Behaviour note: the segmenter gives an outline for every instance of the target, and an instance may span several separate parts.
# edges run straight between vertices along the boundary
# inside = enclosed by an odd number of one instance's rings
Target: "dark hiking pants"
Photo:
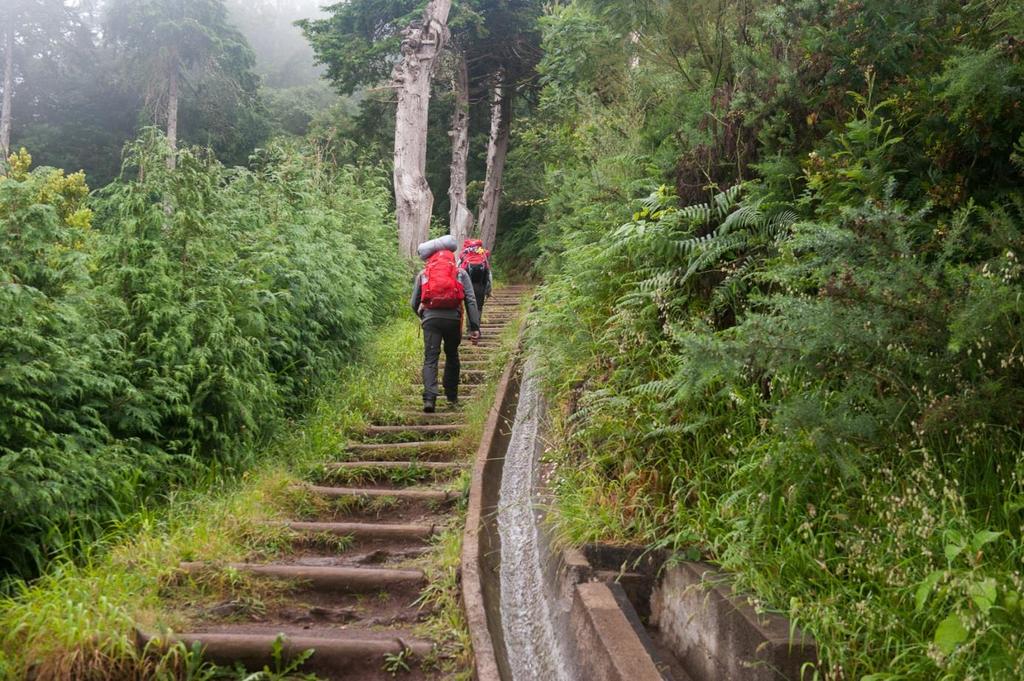
[[[435,318],[425,320],[422,324],[424,336],[424,361],[422,373],[424,387],[423,400],[435,400],[439,394],[437,387],[438,366],[441,348],[443,342],[446,359],[443,381],[445,395],[450,399],[457,398],[460,367],[458,349],[461,339],[461,320],[442,319]]]
[[[473,286],[474,294],[478,310],[482,316],[483,307],[484,307],[486,287],[486,282],[473,282]]]

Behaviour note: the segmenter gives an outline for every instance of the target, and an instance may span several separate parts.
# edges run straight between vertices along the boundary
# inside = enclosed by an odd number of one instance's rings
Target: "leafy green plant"
[[[199,679],[211,671],[179,646],[169,651],[140,651],[136,642],[136,627],[147,631],[180,630],[194,617],[208,617],[208,611],[196,610],[196,602],[236,602],[244,607],[276,606],[293,583],[247,579],[243,572],[212,569],[187,577],[176,568],[183,561],[207,562],[212,566],[250,559],[254,551],[292,550],[282,542],[290,534],[279,527],[282,520],[294,518],[295,505],[307,505],[319,515],[331,513],[332,504],[301,489],[302,474],[334,456],[340,444],[363,432],[379,399],[389,399],[402,393],[414,365],[417,324],[411,318],[386,324],[359,353],[360,360],[342,367],[337,383],[321,395],[301,420],[258,455],[257,465],[243,476],[211,475],[173,493],[164,504],[139,509],[97,543],[49,562],[43,574],[33,581],[11,580],[9,592],[0,596],[0,678],[15,680],[30,674],[41,681],[57,681],[61,679],[177,678],[188,664]],[[248,672],[218,667],[216,678],[244,679]]]
[[[282,634],[275,639],[271,652],[272,666],[266,666],[261,671],[245,675],[242,681],[317,681],[318,677],[314,674],[300,672],[303,665],[315,654],[314,650],[310,649],[293,656],[286,656],[284,650],[284,638]]]
[[[409,662],[412,653],[411,649],[404,646],[400,652],[385,654],[384,659],[383,669],[394,677],[403,672],[411,672],[411,668]]]
[[[822,7],[799,3],[723,19],[723,31],[737,30],[728,53],[743,66],[735,79],[710,94],[669,70],[700,72],[697,55],[666,67],[641,57],[606,102],[576,96],[573,83],[549,83],[577,103],[570,117],[548,109],[528,129],[548,196],[535,219],[547,261],[530,339],[556,407],[548,455],[556,469],[554,527],[563,542],[634,542],[716,562],[731,571],[757,607],[782,611],[819,641],[819,663],[807,672],[820,679],[1017,678],[1022,670],[1017,562],[1021,554],[1020,423],[1020,249],[1024,215],[1007,166],[1021,128],[991,81],[1018,68],[1008,52],[987,49],[982,7],[926,3],[893,11],[870,2]],[[739,119],[757,130],[760,179],[719,190],[722,176],[743,177],[743,168],[716,169],[735,160],[693,117],[679,116],[666,143],[654,85],[702,101],[720,135]],[[665,49],[685,28],[659,26],[624,12],[652,49]],[[970,49],[944,54],[923,43],[950,30]],[[971,117],[982,128],[951,133],[938,111]],[[700,171],[711,199],[680,205]],[[672,146],[677,167],[648,164]],[[949,26],[930,23],[940,10],[958,18]],[[992,67],[983,80],[967,76],[986,62]],[[618,13],[620,3],[584,3]]]

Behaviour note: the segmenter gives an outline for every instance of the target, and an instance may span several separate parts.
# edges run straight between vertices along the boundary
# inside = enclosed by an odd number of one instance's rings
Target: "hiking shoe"
[[[458,397],[456,396],[446,396],[447,401],[450,406],[454,407],[458,405],[459,404]]]
[[[428,400],[424,400],[423,409],[425,413],[435,413],[435,400],[430,399]]]

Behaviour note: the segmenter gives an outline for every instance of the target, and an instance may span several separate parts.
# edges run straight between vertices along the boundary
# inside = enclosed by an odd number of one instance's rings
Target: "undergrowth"
[[[149,134],[127,148],[123,177],[90,197],[84,176],[47,168],[31,169],[31,157],[23,151],[11,157],[9,170],[0,174],[0,415],[0,575],[30,576],[44,568],[50,557],[83,547],[145,503],[156,504],[167,489],[248,467],[251,457],[287,419],[300,413],[363,343],[373,328],[394,313],[405,288],[405,267],[396,254],[388,191],[381,172],[329,165],[311,148],[276,143],[252,159],[252,169],[225,168],[204,149],[182,149],[174,173],[166,169],[167,144],[158,135]]]
[[[543,24],[546,54],[539,68],[544,85],[536,117],[523,124],[520,175],[544,172],[544,201],[537,215],[545,278],[530,339],[555,409],[550,456],[557,465],[555,528],[563,541],[634,543],[720,563],[758,607],[782,612],[817,640],[818,661],[808,678],[871,681],[915,679],[1012,681],[1024,677],[1024,430],[1024,305],[1024,205],[1020,148],[1024,124],[1018,93],[1024,78],[1019,51],[1021,2],[991,2],[721,3],[662,3],[578,0],[553,7]]]

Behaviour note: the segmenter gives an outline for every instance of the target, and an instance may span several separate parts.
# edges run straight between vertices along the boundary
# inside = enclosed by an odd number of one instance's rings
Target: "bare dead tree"
[[[488,145],[485,184],[478,211],[478,228],[480,237],[484,242],[486,248],[493,249],[496,237],[498,216],[503,182],[503,173],[509,144],[511,109],[511,96],[507,91],[506,74],[504,69],[499,69],[494,76],[491,95],[491,121]]]
[[[469,86],[468,71],[464,53],[457,49],[454,53],[454,69],[453,86],[455,101],[450,135],[452,142],[451,177],[449,190],[450,206],[450,232],[460,244],[469,235],[474,223],[474,217],[467,204],[467,162],[469,151]]]
[[[12,122],[12,96],[14,77],[14,57],[13,53],[14,41],[14,28],[11,21],[3,28],[3,41],[4,63],[2,105],[0,105],[0,159],[6,159],[10,153],[10,142]]]
[[[431,0],[425,9],[422,22],[415,22],[402,32],[401,56],[392,73],[392,84],[396,91],[397,101],[394,158],[394,181],[400,252],[410,258],[415,257],[417,244],[427,239],[434,198],[425,177],[429,101],[435,65],[448,37],[447,20],[451,5],[451,0]]]

